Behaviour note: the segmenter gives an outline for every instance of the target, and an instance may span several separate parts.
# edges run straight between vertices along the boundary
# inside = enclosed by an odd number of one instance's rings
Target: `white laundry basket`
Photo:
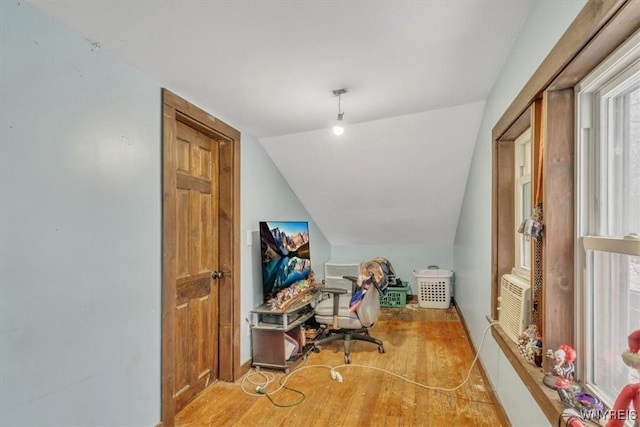
[[[445,309],[449,307],[451,302],[451,279],[453,272],[449,270],[435,269],[429,268],[427,269],[414,270],[414,276],[416,277],[419,305],[420,307]]]

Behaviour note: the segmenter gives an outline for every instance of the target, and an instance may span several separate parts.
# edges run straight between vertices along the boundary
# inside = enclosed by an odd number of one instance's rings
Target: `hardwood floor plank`
[[[380,355],[376,345],[365,342],[351,342],[352,365],[344,365],[343,343],[339,341],[325,344],[320,353],[309,353],[307,360],[293,367],[285,382],[287,386],[305,394],[304,402],[292,407],[278,408],[265,396],[251,396],[242,391],[242,382],[230,383],[218,382],[212,385],[176,416],[176,425],[180,427],[221,426],[361,426],[501,426],[500,421],[489,394],[492,387],[485,383],[478,367],[474,366],[466,384],[454,391],[428,389],[423,386],[453,388],[464,380],[474,356],[456,309],[426,309],[410,305],[404,308],[383,308],[379,321],[371,331],[371,335],[383,340],[386,352]],[[300,395],[287,390],[275,392],[285,373],[264,369],[259,372],[273,375],[273,381],[267,388],[272,399],[278,404],[289,404],[299,400]],[[342,383],[331,379],[330,370],[332,366],[344,377]],[[255,386],[245,381],[245,391],[255,394]],[[417,385],[383,371],[388,371],[422,385]],[[254,374],[251,380],[258,381],[259,377]]]

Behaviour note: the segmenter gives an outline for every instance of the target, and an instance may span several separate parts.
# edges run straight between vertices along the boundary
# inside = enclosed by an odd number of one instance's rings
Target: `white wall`
[[[504,112],[582,8],[585,1],[537,1],[503,68],[501,73],[488,98],[469,173],[463,205],[457,230],[454,248],[454,266],[456,274],[456,299],[467,322],[476,346],[480,343],[482,333],[488,324],[484,317],[491,313],[491,177],[492,160],[491,151],[491,130]],[[549,425],[548,421],[522,383],[510,364],[489,334],[481,352],[481,359],[513,426],[538,426]]]
[[[330,245],[295,195],[256,138],[244,133],[241,145],[241,169],[243,173],[241,181],[242,206],[241,211],[242,255],[242,292],[241,308],[243,327],[241,327],[241,361],[246,363],[251,357],[250,339],[248,333],[248,318],[250,310],[263,303],[260,243],[258,231],[259,222],[267,220],[309,220],[310,255],[312,260],[312,269],[319,279],[323,276],[324,262],[330,258]],[[247,246],[247,231],[252,233],[253,246]]]
[[[161,83],[99,50],[93,51],[89,42],[17,1],[0,1],[0,267],[0,425],[113,426],[153,426],[160,420],[161,278]],[[243,132],[241,146],[241,242],[241,320],[261,301],[260,265],[256,246],[246,246],[246,230],[257,229],[257,221],[265,219],[310,220],[314,269],[320,269],[330,253],[329,245],[254,138]],[[244,329],[241,338],[241,361],[250,359],[250,340]]]
[[[1,53],[0,200],[0,340],[0,425],[41,425],[154,425],[160,412],[160,320],[161,164],[160,89],[156,82],[99,51],[94,52],[87,41],[52,24],[29,7],[15,2],[0,2]]]

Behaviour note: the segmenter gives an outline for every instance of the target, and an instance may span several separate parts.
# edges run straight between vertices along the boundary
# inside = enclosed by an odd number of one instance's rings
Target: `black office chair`
[[[330,293],[330,298],[320,301],[315,309],[315,321],[324,326],[321,334],[314,342],[314,351],[319,352],[322,344],[337,340],[344,340],[344,351],[345,363],[351,363],[350,346],[351,340],[367,341],[378,345],[379,354],[386,352],[382,341],[369,335],[369,331],[374,325],[378,318],[380,311],[380,293],[385,293],[388,280],[388,269],[378,261],[384,259],[378,258],[363,264],[359,277],[342,276],[346,279],[351,280],[353,285],[352,292],[338,288],[320,288],[321,292]]]

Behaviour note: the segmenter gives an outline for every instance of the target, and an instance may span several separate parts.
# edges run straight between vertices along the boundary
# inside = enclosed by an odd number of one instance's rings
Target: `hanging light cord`
[[[343,89],[337,89],[333,90],[333,94],[338,97],[338,120],[341,120],[344,113],[342,110],[341,105],[341,96],[349,91],[345,88],[341,88]]]

